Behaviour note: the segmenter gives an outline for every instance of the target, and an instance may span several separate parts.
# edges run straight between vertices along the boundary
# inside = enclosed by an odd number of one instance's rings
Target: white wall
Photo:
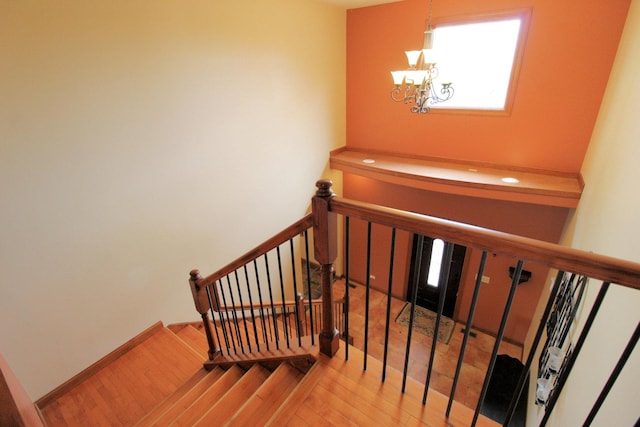
[[[578,208],[570,219],[562,243],[577,248],[633,261],[640,262],[640,202],[637,185],[640,180],[640,127],[638,123],[640,105],[640,0],[633,0],[606,93],[582,169],[586,186]],[[640,318],[640,291],[633,291],[615,286],[610,290],[560,399],[550,425],[563,427],[580,426],[586,417]],[[633,426],[640,415],[638,408],[638,385],[640,381],[640,349],[636,349],[593,424],[599,426]],[[598,283],[593,282],[582,308],[590,307],[598,291]],[[530,406],[528,415],[530,425],[535,425],[542,412]],[[580,329],[589,313],[583,310],[576,329]],[[532,384],[530,401],[534,393]]]
[[[329,150],[345,144],[345,10],[313,0],[159,1],[0,1],[0,349],[34,400],[158,320],[172,322],[198,320],[187,283],[189,269],[200,268],[207,275],[304,215],[317,181],[325,174]]]

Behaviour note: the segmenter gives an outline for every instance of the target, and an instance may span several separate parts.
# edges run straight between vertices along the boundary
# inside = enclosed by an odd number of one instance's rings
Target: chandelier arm
[[[431,88],[429,97],[430,99],[430,104],[433,105],[439,103],[444,102],[448,100],[453,96],[454,92],[453,88],[448,84],[443,84],[442,88],[441,88],[440,92],[443,96],[441,97],[436,93],[432,86]]]
[[[400,102],[403,101],[404,97],[405,96],[401,93],[403,92],[400,85],[396,85],[392,90],[390,93],[392,100],[396,102]]]
[[[415,101],[419,90],[413,85],[404,83],[406,84],[395,86],[390,93],[392,100],[396,102],[402,102],[406,104],[411,103]]]

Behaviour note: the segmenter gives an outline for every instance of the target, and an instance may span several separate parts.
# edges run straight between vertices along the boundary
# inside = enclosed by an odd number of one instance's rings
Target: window
[[[446,102],[432,106],[433,108],[446,109],[485,110],[504,111],[509,109],[510,99],[513,95],[518,65],[522,56],[524,38],[521,34],[528,18],[528,13],[512,13],[508,15],[494,16],[466,23],[442,23],[434,28],[433,45],[438,53],[437,64],[439,71],[439,83],[452,82],[455,92],[454,96]]]
[[[439,285],[440,273],[443,256],[444,245],[444,241],[440,239],[436,239],[433,241],[432,248],[431,257],[427,282],[427,285],[437,288]]]

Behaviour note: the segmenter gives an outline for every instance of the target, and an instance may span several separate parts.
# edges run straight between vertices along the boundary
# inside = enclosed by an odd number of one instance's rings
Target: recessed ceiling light
[[[366,159],[362,160],[362,162],[367,164],[371,164],[375,163],[375,160],[373,159]]]
[[[502,181],[506,183],[519,183],[519,180],[515,178],[511,177],[506,177],[502,178]]]

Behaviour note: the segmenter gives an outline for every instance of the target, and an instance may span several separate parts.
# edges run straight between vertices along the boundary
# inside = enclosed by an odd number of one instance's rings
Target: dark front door
[[[440,267],[444,249],[444,242],[439,239],[424,237],[423,246],[419,247],[419,240],[416,234],[413,243],[412,259],[407,299],[411,299],[413,295],[413,286],[416,274],[418,274],[418,286],[416,304],[437,313],[441,290],[439,286]],[[454,244],[453,255],[445,295],[443,315],[452,318],[466,252],[466,247]],[[416,260],[418,256],[422,257],[420,265],[420,271],[416,273]]]

